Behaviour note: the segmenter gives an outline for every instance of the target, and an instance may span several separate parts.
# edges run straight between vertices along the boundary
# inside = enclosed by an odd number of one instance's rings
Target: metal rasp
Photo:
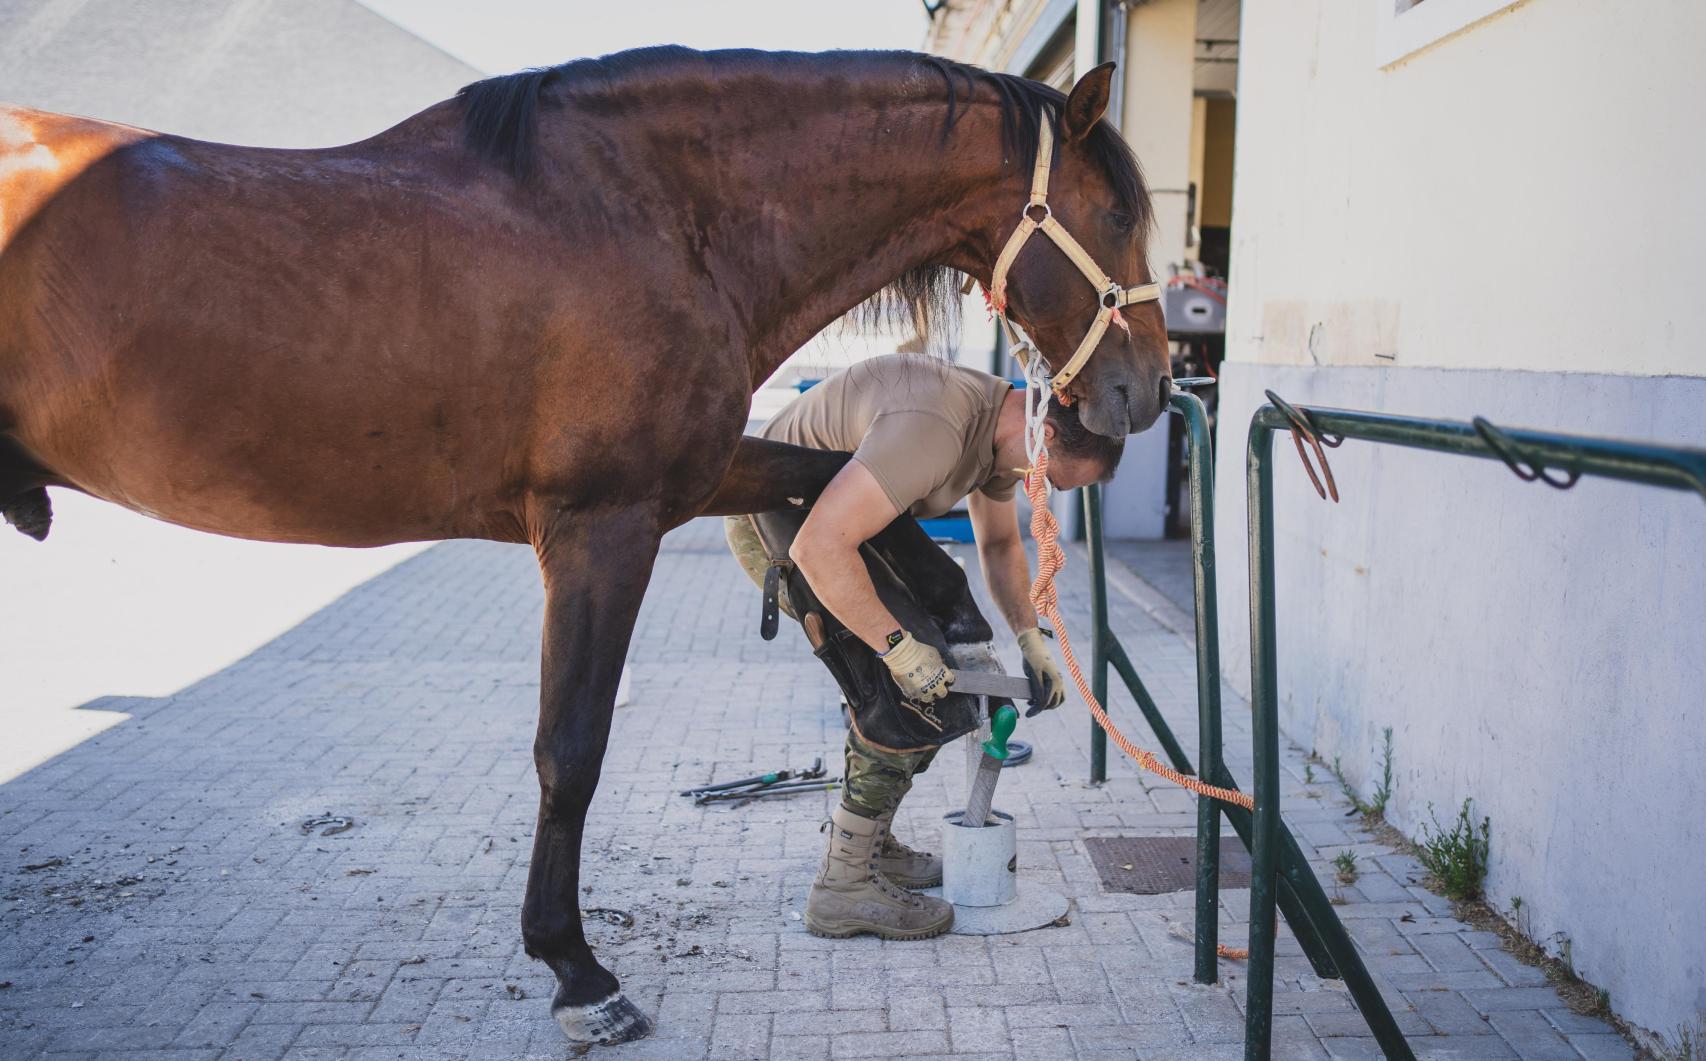
[[[1016,727],[1019,714],[1011,705],[1002,705],[995,712],[991,722],[991,738],[982,743],[982,756],[968,795],[966,810],[962,822],[966,826],[982,827],[988,822],[995,788],[1001,774],[1003,762],[1008,756],[1007,742]]]
[[[954,673],[954,678],[949,687],[950,692],[981,696],[1003,697],[1015,700],[1033,700],[1036,696],[1030,679],[1020,676],[1010,676],[999,672],[958,669]]]

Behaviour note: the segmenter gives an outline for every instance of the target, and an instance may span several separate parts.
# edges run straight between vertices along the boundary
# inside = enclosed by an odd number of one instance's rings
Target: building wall
[[[0,706],[0,782],[124,717],[109,704],[77,711],[79,705],[107,695],[163,696],[231,662],[419,547],[338,550],[237,541],[163,524],[72,492],[53,491],[56,525],[44,544],[0,527],[0,671],[5,677]],[[146,4],[109,0],[0,0],[0,101],[100,117],[201,138],[276,146],[330,145],[368,136],[447,96],[481,74],[349,0],[151,0]]]
[[[1246,5],[1242,29],[1229,343],[1223,375],[1217,525],[1226,677],[1249,690],[1244,477],[1245,428],[1266,387],[1294,401],[1658,440],[1706,447],[1706,299],[1699,298],[1706,219],[1697,195],[1706,142],[1693,134],[1706,85],[1697,50],[1706,36],[1706,7],[1666,0],[1625,7],[1586,0],[1529,0],[1381,67],[1376,39],[1383,0],[1301,0],[1295,5]],[[1330,454],[1343,503],[1318,502],[1282,437],[1276,494],[1282,727],[1294,741],[1335,759],[1364,794],[1376,776],[1381,728],[1393,727],[1396,784],[1388,819],[1416,837],[1434,804],[1445,819],[1466,796],[1492,821],[1491,904],[1507,913],[1520,895],[1523,927],[1557,953],[1567,938],[1574,966],[1636,1024],[1666,1032],[1706,1011],[1706,834],[1696,809],[1706,798],[1706,510],[1700,497],[1589,480],[1567,494],[1519,482],[1500,464],[1349,443]]]

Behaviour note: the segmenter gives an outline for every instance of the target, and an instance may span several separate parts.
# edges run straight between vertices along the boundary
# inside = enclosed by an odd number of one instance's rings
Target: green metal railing
[[[1270,403],[1256,411],[1249,429],[1247,455],[1254,765],[1253,866],[1249,922],[1245,1057],[1251,1061],[1268,1059],[1272,1032],[1276,901],[1283,913],[1287,891],[1315,880],[1307,865],[1292,860],[1293,842],[1282,824],[1279,787],[1277,649],[1274,556],[1273,433],[1289,429],[1312,482],[1321,496],[1338,496],[1322,447],[1336,447],[1348,438],[1505,462],[1521,479],[1567,488],[1586,475],[1706,493],[1706,451],[1533,431],[1501,429],[1482,418],[1468,423],[1322,408],[1291,407],[1269,391]],[[1412,1057],[1400,1036],[1394,1049],[1375,1022],[1378,1015],[1365,1005],[1346,968],[1348,985],[1388,1056]],[[1319,478],[1304,451],[1306,439],[1321,469]]]
[[[1213,507],[1214,482],[1212,445],[1206,411],[1199,398],[1184,392],[1173,395],[1170,408],[1186,420],[1195,604],[1200,756],[1204,779],[1221,788],[1239,788],[1223,761]],[[1278,830],[1280,875],[1277,903],[1317,976],[1343,980],[1387,1057],[1402,1059],[1412,1057],[1396,1024],[1295,839],[1282,825]],[[1092,590],[1092,691],[1106,704],[1108,663],[1115,665],[1176,770],[1193,772],[1189,761],[1139,678],[1108,622],[1100,492],[1091,487],[1084,498]],[[1220,814],[1224,814],[1247,849],[1252,846],[1254,817],[1242,808],[1200,798],[1198,808],[1194,976],[1202,984],[1217,980]],[[1092,723],[1092,781],[1106,780],[1106,734]],[[1208,381],[1180,380],[1181,388]]]

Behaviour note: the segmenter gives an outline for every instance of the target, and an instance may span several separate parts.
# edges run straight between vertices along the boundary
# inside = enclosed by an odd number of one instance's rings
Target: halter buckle
[[[1124,290],[1117,281],[1110,281],[1108,285],[1100,294],[1100,303],[1105,309],[1116,310],[1121,307]]]
[[[1028,221],[1035,225],[1040,226],[1052,217],[1052,210],[1048,202],[1028,202],[1021,212],[1021,222]],[[1030,211],[1039,208],[1045,212],[1040,220],[1031,220]]]

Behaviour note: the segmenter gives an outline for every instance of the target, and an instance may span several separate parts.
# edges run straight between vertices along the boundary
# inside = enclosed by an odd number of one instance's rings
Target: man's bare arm
[[[1016,502],[1012,499],[997,501],[975,491],[968,499],[968,508],[985,580],[993,599],[1010,627],[1016,633],[1038,626],[1038,618],[1029,598],[1031,576],[1027,557],[1018,528]]]
[[[1025,661],[1025,670],[1041,691],[1041,700],[1034,700],[1027,716],[1058,707],[1065,700],[1065,681],[1038,626],[1038,617],[1029,598],[1031,579],[1027,556],[1018,529],[1015,500],[997,501],[975,492],[969,499],[968,506],[987,584],[993,597],[1015,634]]]
[[[855,459],[838,472],[812,508],[790,547],[789,555],[807,579],[816,595],[841,623],[878,653],[887,649],[886,636],[901,625],[879,599],[859,550],[861,545],[888,525],[899,513],[872,473]]]

